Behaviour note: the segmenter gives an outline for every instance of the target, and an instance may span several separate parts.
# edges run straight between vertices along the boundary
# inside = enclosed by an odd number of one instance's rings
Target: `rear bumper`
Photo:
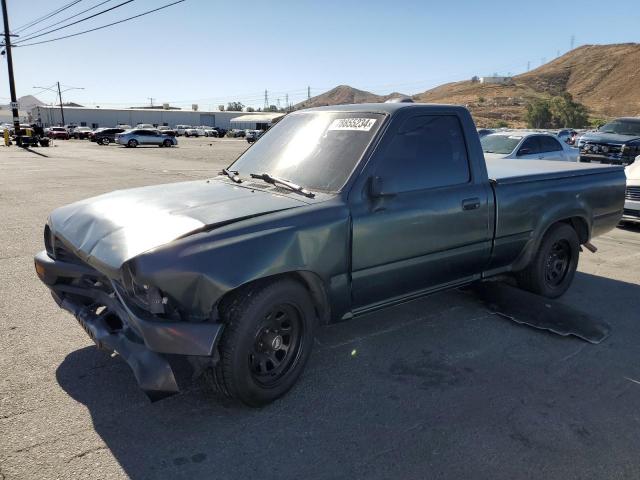
[[[640,201],[629,200],[625,200],[624,209],[622,219],[624,221],[631,222],[640,223]]]
[[[223,329],[223,324],[206,322],[198,323],[165,321],[140,310],[127,302],[126,293],[115,283],[99,277],[99,273],[85,265],[58,261],[51,258],[45,250],[34,257],[36,270],[41,280],[50,288],[53,298],[59,306],[74,315],[82,327],[99,348],[117,352],[130,366],[140,387],[152,400],[176,393],[180,390],[169,359],[175,355],[186,356],[201,363],[210,363],[215,360],[216,346]]]

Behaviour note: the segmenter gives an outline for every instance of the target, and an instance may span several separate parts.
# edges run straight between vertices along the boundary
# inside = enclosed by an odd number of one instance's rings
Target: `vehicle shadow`
[[[71,397],[88,408],[94,428],[129,478],[142,478],[423,478],[433,471],[444,477],[516,478],[524,471],[562,472],[554,467],[571,464],[574,477],[589,476],[592,458],[604,472],[615,468],[615,459],[602,454],[613,450],[630,460],[640,437],[634,425],[613,419],[610,411],[617,411],[621,419],[637,411],[636,396],[624,395],[627,383],[618,369],[624,364],[628,377],[640,378],[636,347],[640,341],[640,286],[578,272],[573,288],[562,300],[572,306],[604,317],[613,327],[612,335],[598,346],[522,326],[489,313],[481,303],[465,292],[445,292],[348,322],[332,325],[321,330],[309,365],[299,384],[286,397],[260,410],[239,406],[193,382],[183,393],[151,404],[139,389],[126,363],[90,346],[70,353],[56,370],[58,383]],[[502,467],[487,470],[486,457],[492,456]],[[93,461],[86,452],[77,452],[77,460]]]

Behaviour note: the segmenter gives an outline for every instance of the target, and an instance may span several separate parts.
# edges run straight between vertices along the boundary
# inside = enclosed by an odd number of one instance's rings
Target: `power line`
[[[130,17],[98,27],[73,34],[46,40],[24,44],[16,45],[16,47],[21,47],[30,46],[48,43],[81,35],[87,33],[103,29],[111,26],[119,24],[144,16],[180,3],[184,2],[186,0],[180,0],[170,3],[158,8],[147,11],[137,15]]]
[[[74,18],[82,14],[92,10],[112,1],[114,0],[105,0],[100,3],[71,16],[49,25],[38,30],[32,32],[27,35],[33,35],[47,29]]]
[[[45,32],[38,35],[34,35],[23,39],[15,44],[19,45],[20,43],[44,36],[49,34],[77,24],[113,10],[118,8],[129,3],[133,2],[135,0],[126,0],[124,2],[104,10],[71,23]]]
[[[25,30],[54,16],[61,12],[70,8],[78,3],[79,3],[83,0],[75,0],[67,4],[63,5],[63,6],[28,23],[22,26],[17,28],[13,33],[18,33]]]

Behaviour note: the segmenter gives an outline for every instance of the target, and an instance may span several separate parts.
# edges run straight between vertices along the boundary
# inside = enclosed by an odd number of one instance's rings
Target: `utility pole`
[[[268,96],[268,92],[266,88],[265,90],[264,99],[264,107],[265,111],[268,110],[269,106]]]
[[[575,35],[572,35],[570,41],[570,47],[572,51],[574,49],[575,39]]]
[[[33,87],[34,89],[47,90],[57,94],[59,101],[60,110],[61,114],[62,126],[64,126],[66,122],[65,123],[63,104],[61,93],[71,90],[84,90],[84,87],[71,87],[64,89],[66,90],[61,90],[61,86],[59,81],[53,86],[57,86],[57,90],[55,90],[51,87],[47,87],[35,86]]]
[[[307,97],[308,101],[311,97],[310,86],[308,86],[307,89],[307,96],[308,98]]]
[[[152,107],[154,106],[153,103],[154,98],[152,97],[147,97],[150,101],[150,106]]]
[[[63,104],[61,94],[60,82],[58,80],[57,85],[59,99],[60,107],[61,114],[62,126],[65,126],[66,122],[65,123]]]
[[[527,61],[527,72],[530,71],[530,61]]]
[[[285,97],[286,98],[285,102],[287,111],[289,111],[289,99],[288,92]]]
[[[15,84],[13,68],[11,44],[11,36],[9,28],[9,23],[7,9],[6,0],[1,0],[4,26],[4,34],[9,80],[12,113],[15,133],[16,135],[16,143],[21,146],[21,138],[19,112],[15,87]]]

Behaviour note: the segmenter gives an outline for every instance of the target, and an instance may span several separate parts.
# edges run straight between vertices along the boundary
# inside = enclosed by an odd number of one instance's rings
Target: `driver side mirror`
[[[531,154],[531,149],[529,148],[522,148],[518,151],[517,156],[522,156]]]
[[[395,194],[391,192],[385,191],[383,179],[378,176],[374,176],[369,178],[369,187],[368,189],[370,197],[375,198],[380,198],[392,196]]]

